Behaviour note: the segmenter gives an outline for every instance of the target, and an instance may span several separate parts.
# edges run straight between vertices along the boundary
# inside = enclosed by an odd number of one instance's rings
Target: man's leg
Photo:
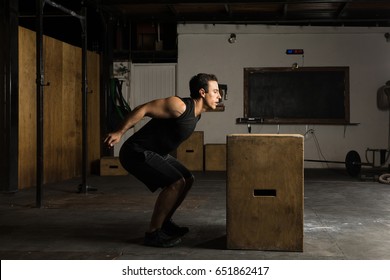
[[[161,228],[163,224],[174,212],[183,200],[185,195],[189,191],[186,191],[186,182],[183,178],[174,183],[169,186],[165,187],[160,193],[157,198],[154,209],[150,224],[149,231],[152,232],[156,230]]]
[[[180,194],[176,203],[170,212],[167,216],[165,220],[166,221],[170,220],[177,209],[182,203],[186,197],[188,193],[191,188],[194,181],[194,176],[192,176],[190,177],[185,179],[185,186]]]
[[[154,208],[149,228],[149,231],[145,233],[144,244],[149,246],[166,247],[170,247],[175,246],[181,242],[180,235],[171,235],[162,230],[162,226],[167,217],[172,210],[175,206],[180,198],[184,188],[185,188],[185,183],[184,179],[180,179],[174,183],[169,186],[165,187],[160,193],[157,198]]]
[[[137,157],[138,153],[134,157],[127,156],[123,152],[123,165],[129,172],[141,181],[153,192],[160,188],[162,189],[157,198],[154,208],[148,232],[145,233],[144,245],[163,247],[169,247],[177,245],[180,241],[179,235],[167,233],[162,229],[163,223],[172,215],[183,200],[191,185],[187,183],[184,178],[193,176],[188,172],[183,174],[174,164],[177,160],[170,156],[162,156],[150,151],[145,151]],[[129,163],[125,162],[129,159]]]
[[[181,163],[175,158],[169,155],[165,156],[165,160],[181,174],[184,178],[185,182],[185,186],[182,190],[175,205],[167,216],[165,222],[170,221],[173,215],[177,209],[182,203],[186,197],[194,182],[194,177],[192,173]]]

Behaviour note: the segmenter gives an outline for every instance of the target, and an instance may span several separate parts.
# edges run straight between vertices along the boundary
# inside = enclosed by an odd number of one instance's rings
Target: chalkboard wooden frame
[[[350,124],[349,81],[349,67],[302,67],[294,69],[290,67],[267,67],[263,68],[244,68],[244,118],[237,119],[237,123],[302,124]]]

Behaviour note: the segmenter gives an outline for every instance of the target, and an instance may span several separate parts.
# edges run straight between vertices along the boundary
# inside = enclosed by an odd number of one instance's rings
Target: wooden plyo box
[[[112,157],[106,156],[108,157],[102,157],[100,160],[100,175],[103,176],[113,176],[128,175],[128,173],[122,166],[118,157]]]
[[[205,171],[226,171],[226,145],[224,144],[205,144],[204,147],[205,167]]]
[[[176,158],[185,166],[192,171],[203,171],[203,163],[204,155],[203,151],[204,139],[204,135],[203,131],[194,131],[192,135],[179,146],[176,151]]]
[[[303,211],[304,205],[303,195],[304,191],[303,166],[303,136],[287,134],[233,134],[227,136],[227,249],[248,249],[286,251],[303,251]]]

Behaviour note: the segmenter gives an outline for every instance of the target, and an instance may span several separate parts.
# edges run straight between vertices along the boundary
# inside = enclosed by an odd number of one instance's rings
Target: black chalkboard
[[[297,69],[289,68],[244,68],[244,118],[259,120],[259,122],[280,123],[349,123],[349,67],[302,67]]]

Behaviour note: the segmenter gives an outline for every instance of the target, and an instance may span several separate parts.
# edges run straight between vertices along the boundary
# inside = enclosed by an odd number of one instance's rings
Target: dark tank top
[[[186,109],[179,117],[166,119],[153,118],[139,130],[132,135],[124,144],[133,146],[133,148],[138,148],[155,152],[161,155],[165,155],[174,150],[185,140],[192,134],[200,117],[200,114],[197,118],[195,115],[195,104],[192,98],[179,98],[185,103]]]

